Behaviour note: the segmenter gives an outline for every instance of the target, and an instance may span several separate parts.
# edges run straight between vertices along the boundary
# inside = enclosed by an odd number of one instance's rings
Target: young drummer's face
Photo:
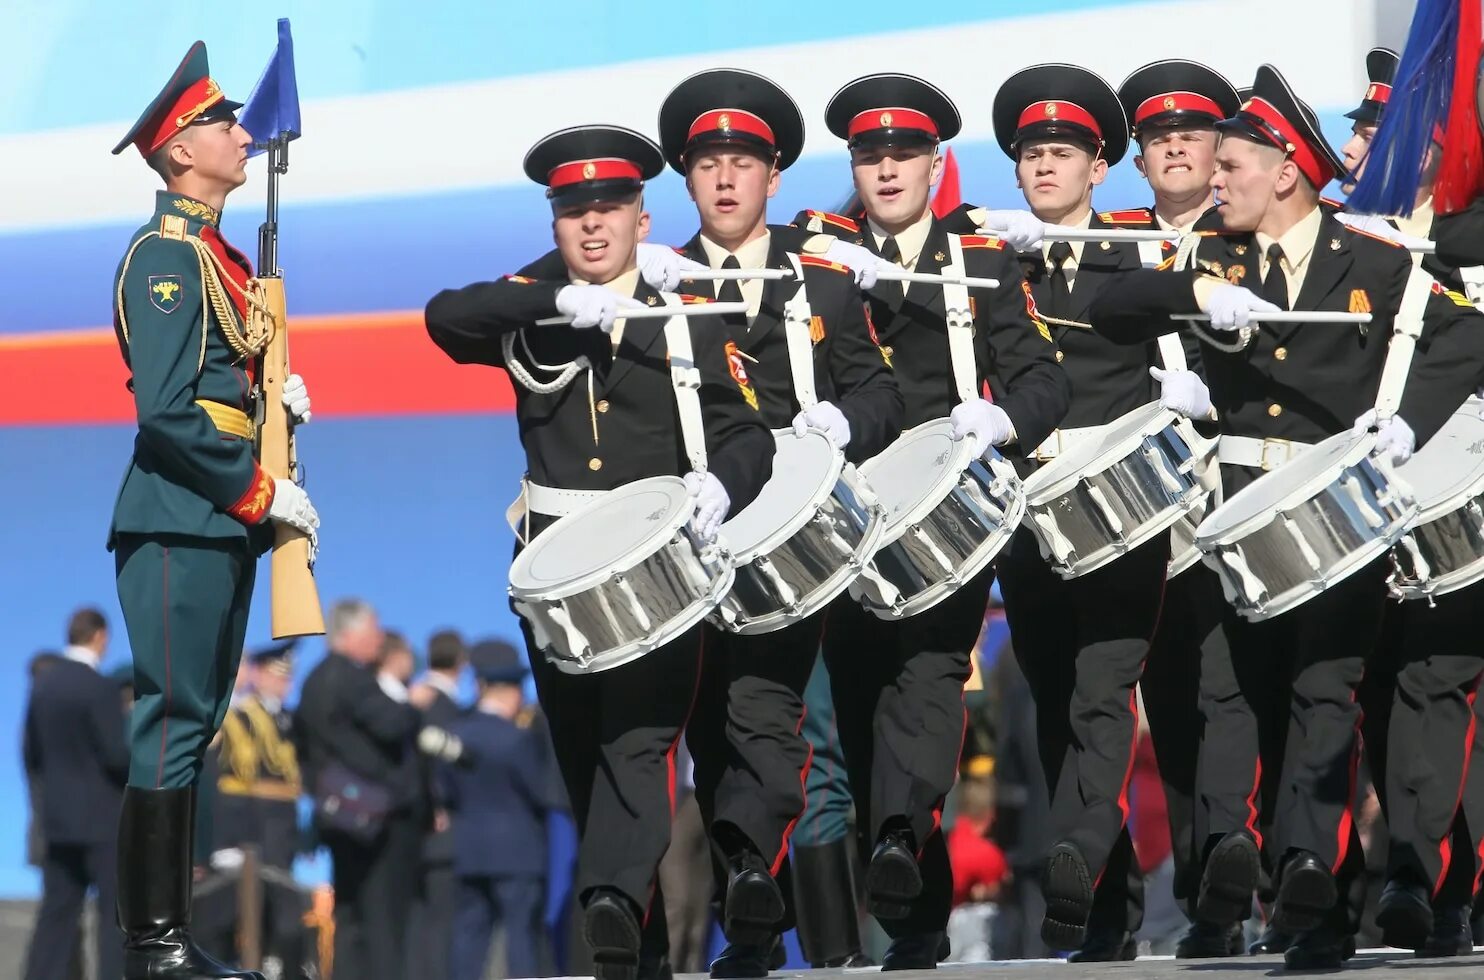
[[[686,184],[692,199],[696,205],[703,233],[714,241],[729,243],[747,238],[765,224],[767,202],[776,192],[780,184],[780,173],[770,160],[756,154],[732,148],[718,147],[713,150],[698,151],[688,157]]]
[[[1028,140],[1017,149],[1016,179],[1031,210],[1036,213],[1060,216],[1091,204],[1092,187],[1102,183],[1107,171],[1107,162],[1081,144],[1053,139]]]
[[[1352,136],[1342,147],[1342,157],[1346,167],[1353,179],[1342,184],[1342,190],[1347,194],[1353,191],[1364,170],[1371,143],[1378,129],[1377,125],[1357,122],[1352,126]]]
[[[900,146],[862,146],[851,149],[851,162],[854,185],[867,214],[880,225],[892,227],[913,223],[927,213],[932,186],[941,174],[942,162],[935,146],[927,144]]]
[[[1178,199],[1189,198],[1209,191],[1209,183],[1215,168],[1216,133],[1212,127],[1182,126],[1155,129],[1141,140],[1141,153],[1134,161],[1157,196]]]
[[[1223,226],[1231,231],[1254,231],[1258,228],[1275,196],[1284,158],[1282,151],[1238,137],[1228,136],[1220,140],[1216,155],[1216,170],[1211,182]]]
[[[635,267],[636,245],[647,237],[651,217],[643,209],[641,195],[636,194],[626,200],[586,202],[557,209],[553,221],[554,240],[563,259],[572,275],[590,283],[602,284],[613,280]]]

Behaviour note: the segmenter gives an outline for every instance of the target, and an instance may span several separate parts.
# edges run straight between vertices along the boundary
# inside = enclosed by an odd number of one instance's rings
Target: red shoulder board
[[[799,258],[801,265],[814,267],[825,268],[848,274],[851,270],[847,266],[820,256],[801,254]]]
[[[1400,249],[1404,247],[1397,242],[1387,237],[1375,234],[1371,232],[1358,228],[1350,227],[1349,230],[1355,234],[1361,236],[1383,243],[1391,247]]]
[[[705,304],[715,301],[712,297],[701,296],[685,294],[676,294],[679,299],[685,304]]]
[[[533,278],[512,274],[509,275],[505,276],[505,279],[520,284],[530,284],[536,282]]]
[[[964,248],[985,248],[997,250],[1003,250],[1005,246],[1004,242],[997,237],[974,235],[962,235],[959,240]]]
[[[831,224],[853,233],[859,232],[860,228],[859,224],[850,218],[837,214],[810,209],[806,212],[810,219],[817,218],[826,223]]]
[[[1129,224],[1148,225],[1153,223],[1153,216],[1149,209],[1145,208],[1130,209],[1101,212],[1097,215],[1103,223],[1118,225]]]

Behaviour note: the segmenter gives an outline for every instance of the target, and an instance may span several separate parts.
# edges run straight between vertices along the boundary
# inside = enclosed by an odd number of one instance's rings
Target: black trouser
[[[336,833],[324,835],[331,855],[335,906],[334,970],[337,976],[384,980],[403,980],[407,966],[406,935],[424,832],[423,821],[401,811],[390,816],[382,833],[368,845]]]
[[[687,732],[687,745],[693,758],[696,795],[705,825],[718,847],[730,856],[742,842],[756,849],[777,876],[787,856],[789,835],[805,808],[804,782],[812,759],[812,747],[802,733],[805,711],[803,694],[817,660],[824,618],[821,612],[781,630],[765,634],[740,635],[705,626],[705,660],[695,706]]]
[[[528,624],[520,622],[542,708],[549,722],[552,742],[580,836],[575,892],[584,903],[596,887],[616,889],[638,905],[648,919],[664,920],[663,906],[651,915],[658,863],[668,847],[675,806],[675,754],[694,702],[702,661],[702,628],[698,626],[637,660],[596,674],[561,673],[534,643]]]
[[[425,842],[425,851],[420,868],[420,876],[412,905],[409,950],[409,969],[414,976],[420,974],[430,978],[449,977],[453,925],[457,904],[458,880],[451,860],[427,859]]]
[[[123,936],[116,923],[117,860],[115,842],[109,841],[88,844],[48,844],[42,868],[42,898],[37,912],[24,972],[25,980],[67,980],[72,974],[78,952],[81,920],[89,887],[96,887],[98,980],[118,980],[122,976]]]
[[[1142,883],[1127,828],[1128,792],[1138,735],[1136,691],[1158,622],[1169,555],[1169,535],[1161,534],[1094,572],[1064,581],[1051,570],[1031,532],[1021,528],[1000,564],[1000,581],[1013,648],[1036,703],[1039,746],[1051,798],[1051,824],[1055,840],[1073,843],[1084,857],[1095,879],[1095,902],[1090,926],[1136,930],[1142,921]]]
[[[867,861],[884,827],[904,824],[915,840],[924,888],[905,918],[881,921],[882,928],[893,937],[940,931],[946,928],[952,897],[952,876],[940,823],[943,801],[955,782],[966,723],[962,689],[971,672],[970,655],[981,633],[993,568],[982,572],[936,606],[914,617],[892,622],[879,619],[846,597],[830,606],[822,649],[830,675],[840,740],[857,815],[857,831]]]
[[[1439,894],[1455,860],[1465,863],[1464,878],[1473,879],[1475,859],[1472,845],[1459,850],[1453,839],[1455,819],[1460,815],[1475,735],[1474,703],[1480,675],[1484,668],[1484,608],[1484,591],[1475,586],[1438,597],[1435,607],[1423,600],[1388,602],[1379,652],[1362,689],[1365,745],[1389,832],[1388,878],[1407,877]]]
[[[1271,619],[1253,624],[1229,608],[1223,622],[1230,646],[1229,656],[1209,655],[1202,666],[1201,701],[1205,724],[1198,774],[1197,840],[1207,849],[1225,833],[1243,831],[1254,837],[1278,870],[1289,851],[1308,850],[1335,871],[1344,893],[1350,878],[1364,869],[1351,806],[1357,772],[1361,710],[1356,696],[1381,628],[1389,560],[1383,556],[1305,603]]]

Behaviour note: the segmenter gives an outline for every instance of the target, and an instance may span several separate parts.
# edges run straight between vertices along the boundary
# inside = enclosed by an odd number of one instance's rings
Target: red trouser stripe
[[[1466,701],[1469,711],[1469,721],[1466,732],[1463,763],[1461,768],[1458,788],[1452,813],[1454,817],[1458,814],[1468,776],[1474,738],[1476,733],[1477,719],[1473,710],[1477,693],[1478,678],[1475,677],[1475,689],[1469,692]],[[1451,865],[1452,850],[1451,827],[1445,830],[1439,846],[1441,861],[1440,871],[1433,886],[1432,894],[1435,899],[1442,887]]]
[[[697,699],[704,663],[705,634],[703,630],[700,638],[696,668],[696,679],[683,723],[672,740],[665,754],[667,773],[667,786],[670,820],[673,825],[676,808],[676,770],[675,761],[679,743],[686,730]],[[647,924],[649,917],[653,910],[653,903],[657,878],[652,877],[648,898],[645,905],[643,924]]]
[[[1337,855],[1332,870],[1337,874],[1347,857],[1353,818],[1352,809],[1357,780],[1361,746],[1361,731],[1364,715],[1364,711],[1358,710],[1353,732],[1348,774],[1348,788],[1345,802],[1337,830]],[[1356,699],[1356,690],[1352,690],[1352,704]]]
[[[807,779],[812,766],[814,748],[812,743],[807,743],[806,761],[800,771],[799,780],[803,805],[799,812],[786,826],[781,836],[780,847],[770,866],[770,875],[777,876],[788,853],[791,834],[807,808]],[[799,737],[808,712],[807,704],[802,709],[795,731],[795,736]]]

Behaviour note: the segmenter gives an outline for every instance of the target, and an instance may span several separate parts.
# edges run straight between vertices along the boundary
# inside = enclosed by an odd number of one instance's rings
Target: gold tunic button
[[[1268,414],[1272,417],[1277,417],[1282,414],[1283,408],[1280,404],[1275,403],[1268,407]]]
[[[1065,356],[1064,352],[1058,349],[1055,353],[1055,360],[1059,363],[1063,361]]]
[[[1281,361],[1286,359],[1288,355],[1287,349],[1284,347],[1277,347],[1274,352],[1274,359]]]
[[[590,459],[588,465],[590,470],[597,471],[602,468],[603,464],[602,459],[595,457]]]
[[[596,407],[597,412],[602,413],[607,413],[610,406],[608,400],[601,400],[597,402]]]

